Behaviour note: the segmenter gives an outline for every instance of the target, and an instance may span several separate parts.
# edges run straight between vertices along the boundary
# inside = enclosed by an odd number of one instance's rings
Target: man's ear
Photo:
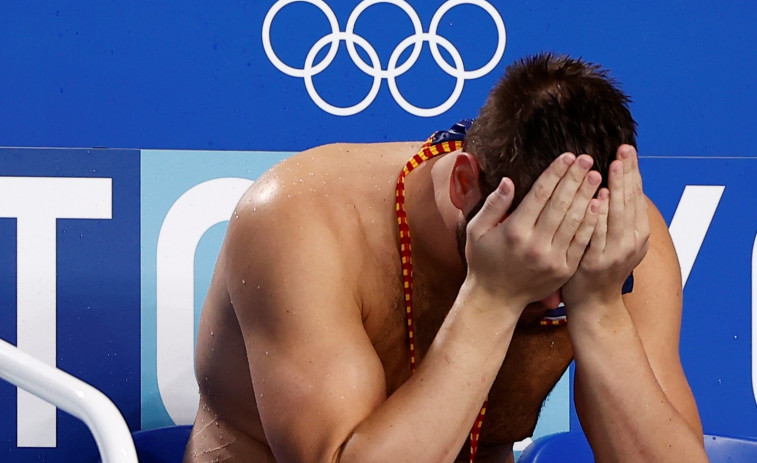
[[[454,206],[466,214],[480,201],[481,195],[479,182],[480,170],[478,163],[474,157],[468,153],[462,152],[457,154],[452,167],[450,175],[450,199]]]

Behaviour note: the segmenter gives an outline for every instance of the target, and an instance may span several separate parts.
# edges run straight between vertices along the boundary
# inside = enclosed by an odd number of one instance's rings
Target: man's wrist
[[[575,304],[568,306],[567,316],[569,321],[568,329],[573,345],[577,352],[584,346],[596,347],[606,342],[613,343],[612,338],[617,335],[625,327],[632,323],[623,299],[619,294],[617,297],[605,299],[601,298],[587,298]]]
[[[488,285],[480,283],[475,276],[469,274],[460,289],[459,294],[467,301],[466,305],[472,310],[493,315],[516,323],[527,304],[527,301],[523,301],[516,297],[507,294],[499,288],[492,288]]]

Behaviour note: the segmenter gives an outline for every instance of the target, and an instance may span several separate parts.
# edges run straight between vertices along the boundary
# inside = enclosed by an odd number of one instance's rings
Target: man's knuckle
[[[534,243],[530,243],[529,245],[525,246],[524,251],[524,255],[529,261],[537,263],[541,263],[540,266],[544,266],[544,263],[541,262],[545,260],[545,252],[542,246],[539,246]]]
[[[533,194],[536,199],[541,202],[547,202],[551,196],[551,191],[542,184],[538,183],[534,185]]]
[[[577,231],[583,222],[583,217],[576,213],[571,213],[566,217],[565,222],[568,231],[573,232]]]
[[[484,207],[487,208],[494,208],[498,207],[498,206],[501,201],[502,200],[495,195],[488,195],[485,201]]]
[[[567,278],[569,275],[569,267],[566,261],[558,259],[552,258],[548,259],[545,259],[542,264],[542,267],[546,273],[553,275],[559,279]]]
[[[556,265],[555,272],[560,279],[566,279],[570,278],[575,271],[576,265],[567,261],[559,265]]]
[[[628,204],[632,203],[635,199],[636,195],[635,196],[635,191],[631,189],[629,189],[624,192],[624,201],[627,205]]]
[[[568,210],[573,201],[569,198],[559,196],[552,198],[552,206],[555,210],[563,212]]]
[[[502,234],[503,238],[507,244],[512,246],[517,245],[521,243],[523,239],[523,235],[519,227],[513,225],[502,227]]]

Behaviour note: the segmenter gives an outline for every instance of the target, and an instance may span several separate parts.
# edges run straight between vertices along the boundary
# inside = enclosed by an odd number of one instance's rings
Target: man
[[[664,220],[643,194],[635,147],[635,124],[627,108],[627,99],[600,68],[578,60],[546,54],[514,63],[493,92],[459,148],[458,131],[438,133],[430,146],[418,143],[340,144],[315,148],[288,159],[261,177],[241,200],[231,220],[200,321],[196,365],[202,400],[184,461],[317,462],[466,462],[513,462],[512,443],[532,434],[543,401],[574,357],[576,362],[575,396],[577,411],[598,461],[704,462],[701,423],[677,353],[681,313],[681,275]],[[567,309],[567,323],[552,315],[562,301]]]

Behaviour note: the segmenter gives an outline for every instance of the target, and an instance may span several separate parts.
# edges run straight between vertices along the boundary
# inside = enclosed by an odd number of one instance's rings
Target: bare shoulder
[[[347,199],[333,193],[329,174],[321,172],[312,177],[292,160],[287,160],[258,179],[242,197],[230,220],[224,250],[229,292],[233,295],[243,289],[239,285],[263,289],[267,292],[287,291],[296,280],[304,280],[303,275],[317,276],[328,272],[331,277],[338,279],[349,273],[351,261],[347,258],[351,247],[359,245],[355,239],[358,223],[354,209],[350,207]],[[321,178],[327,183],[318,184]]]
[[[359,299],[360,282],[369,279],[376,266],[374,257],[385,249],[394,249],[394,232],[393,203],[395,182],[402,165],[414,147],[414,143],[388,143],[384,144],[343,144],[327,145],[303,152],[282,162],[260,177],[242,197],[231,219],[223,251],[226,265],[224,271],[230,294],[246,294],[240,284],[269,293],[286,292],[288,298],[316,294],[326,289],[337,290],[345,298]]]

